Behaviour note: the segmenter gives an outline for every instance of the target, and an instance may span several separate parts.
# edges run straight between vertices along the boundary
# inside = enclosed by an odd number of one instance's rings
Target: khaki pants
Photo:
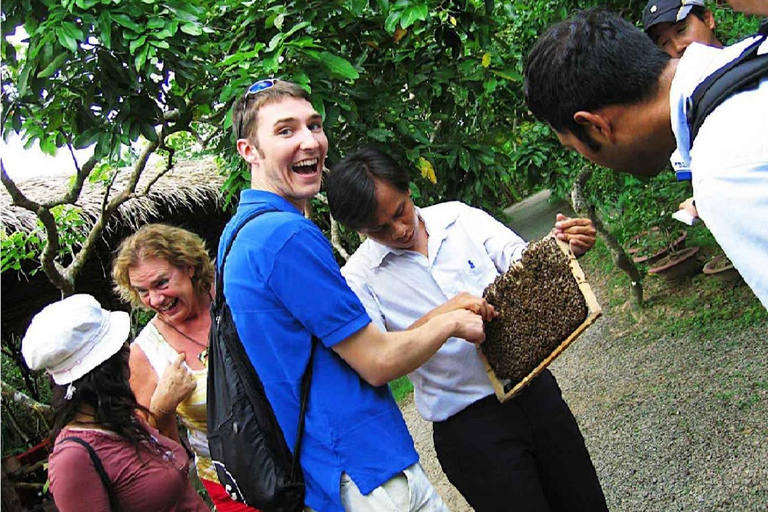
[[[426,476],[421,466],[417,463],[407,468],[402,472],[375,489],[369,495],[363,495],[357,486],[346,473],[342,473],[341,482],[341,500],[346,512],[450,512]],[[307,507],[304,512],[316,512]]]

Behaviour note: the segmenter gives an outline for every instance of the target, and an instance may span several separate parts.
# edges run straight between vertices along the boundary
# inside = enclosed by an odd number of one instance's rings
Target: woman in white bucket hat
[[[189,459],[183,448],[177,443],[161,435],[137,416],[136,410],[140,408],[129,386],[128,347],[126,343],[130,330],[129,316],[125,313],[105,311],[91,295],[74,295],[46,307],[34,317],[22,342],[22,353],[29,367],[35,370],[45,369],[54,380],[54,425],[52,433],[56,440],[54,449],[49,459],[49,478],[55,503],[60,512],[155,511],[201,512],[210,510],[188,482]]]

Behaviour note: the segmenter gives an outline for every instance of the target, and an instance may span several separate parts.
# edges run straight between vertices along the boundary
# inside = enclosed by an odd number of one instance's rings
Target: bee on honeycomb
[[[509,379],[514,383],[519,382],[532,371],[544,360],[574,331],[586,320],[588,312],[587,304],[571,271],[568,257],[559,247],[553,237],[530,243],[521,259],[486,288],[483,297],[499,311],[499,316],[485,326],[486,339],[480,348],[499,379]]]

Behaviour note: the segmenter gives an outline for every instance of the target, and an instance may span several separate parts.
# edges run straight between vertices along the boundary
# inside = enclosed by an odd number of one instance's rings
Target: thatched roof
[[[204,160],[182,162],[175,165],[173,169],[160,178],[145,195],[140,194],[162,170],[148,168],[143,174],[136,188],[138,196],[122,204],[107,227],[110,232],[121,226],[127,226],[135,230],[142,225],[157,221],[163,211],[190,211],[199,208],[224,208],[224,202],[221,190],[225,178],[211,157]],[[48,201],[64,194],[70,186],[74,177],[59,175],[32,178],[16,183],[29,199],[39,202]],[[11,199],[4,187],[0,187],[0,222],[7,232],[23,231],[29,232],[36,227],[36,216],[30,211],[11,205]],[[106,188],[103,182],[86,182],[76,206],[81,207],[89,227],[101,209]],[[110,199],[125,188],[132,170],[127,168],[120,170],[111,190]]]
[[[100,242],[84,267],[76,283],[77,292],[92,293],[106,307],[126,309],[111,292],[110,270],[113,252],[121,240],[146,223],[162,222],[186,228],[204,237],[210,254],[215,254],[220,234],[230,216],[221,190],[225,177],[212,158],[204,160],[181,162],[154,183],[148,193],[142,194],[146,187],[157,175],[160,169],[147,168],[136,189],[137,196],[122,204],[110,220]],[[39,265],[34,261],[28,261],[20,272],[8,271],[2,273],[2,321],[3,335],[23,333],[31,316],[47,304],[60,298],[60,293],[53,286],[42,271],[32,272]],[[73,178],[64,176],[44,176],[16,182],[17,186],[31,199],[40,202],[60,197],[68,188]],[[11,199],[4,187],[0,187],[0,220],[6,233],[18,231],[29,232],[37,226],[36,216],[27,210],[11,205]],[[92,224],[101,208],[106,188],[104,183],[86,183],[76,205],[82,209],[82,216],[87,226]],[[130,168],[121,171],[111,189],[110,198],[122,190],[130,175]]]

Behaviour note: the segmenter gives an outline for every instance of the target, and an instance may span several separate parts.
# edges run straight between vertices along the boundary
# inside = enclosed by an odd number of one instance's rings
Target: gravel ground
[[[611,511],[650,511],[725,512],[768,511],[768,326],[732,333],[725,339],[666,338],[650,340],[628,335],[612,318],[603,317],[575,342],[551,367],[579,424],[602,484]],[[463,512],[472,510],[442,473],[432,447],[432,425],[422,420],[410,399],[402,403],[403,413],[415,440],[425,470],[452,511]]]

